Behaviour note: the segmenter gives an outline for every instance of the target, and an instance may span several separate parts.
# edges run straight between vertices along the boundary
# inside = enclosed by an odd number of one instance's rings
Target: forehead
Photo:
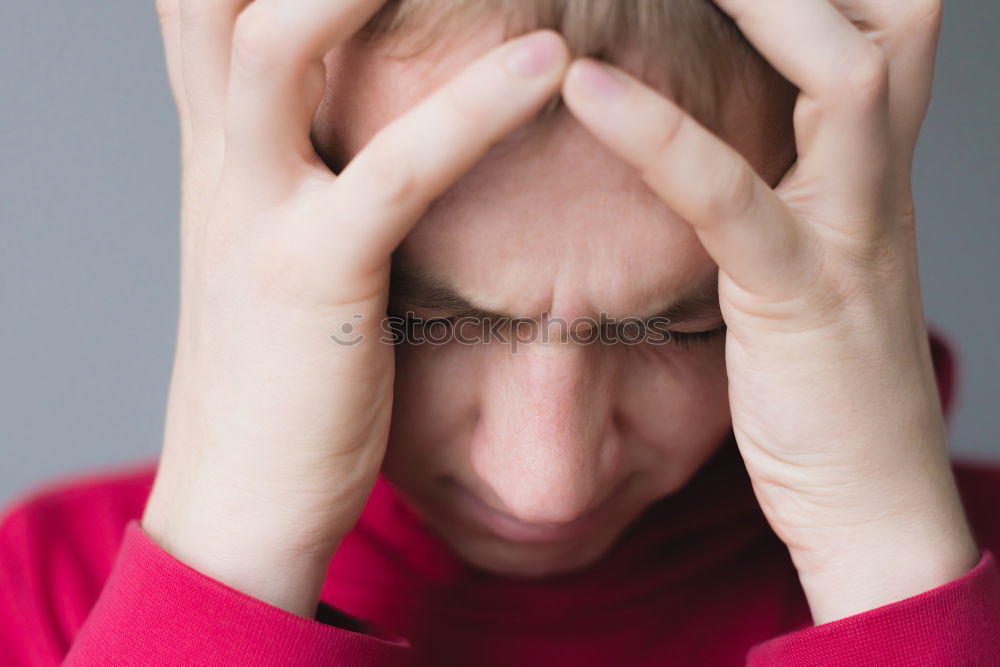
[[[485,309],[529,316],[545,311],[573,316],[605,312],[619,316],[641,314],[713,271],[714,265],[687,224],[647,188],[638,173],[604,148],[563,107],[537,131],[518,130],[491,151],[432,205],[396,253],[406,262],[449,283],[468,300]],[[462,41],[412,57],[394,59],[385,49],[352,40],[327,57],[328,86],[313,128],[317,147],[331,161],[343,164],[359,151],[378,130],[432,92],[473,59],[503,41],[501,25],[488,25]],[[765,176],[774,180],[789,157],[776,149],[763,109],[736,101],[723,111],[724,135]],[[639,62],[624,51],[614,61],[634,73]],[[647,81],[669,97],[667,86],[655,81]]]

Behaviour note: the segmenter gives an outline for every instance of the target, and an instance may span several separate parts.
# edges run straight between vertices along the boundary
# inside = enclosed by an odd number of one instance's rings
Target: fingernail
[[[621,97],[627,89],[627,81],[622,75],[613,69],[596,61],[584,59],[574,63],[572,76],[576,78],[582,91],[590,97],[607,100],[611,100]]]
[[[550,33],[542,32],[521,39],[512,46],[512,51],[507,55],[506,64],[510,71],[519,76],[532,77],[546,73],[556,64],[559,59],[560,52],[558,40]]]

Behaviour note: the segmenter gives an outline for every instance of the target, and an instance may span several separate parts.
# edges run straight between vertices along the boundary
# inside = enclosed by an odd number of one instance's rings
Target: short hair
[[[563,35],[574,55],[612,60],[611,55],[625,48],[636,49],[641,59],[641,77],[651,74],[663,78],[674,100],[706,127],[718,132],[720,105],[734,86],[740,86],[744,95],[765,105],[772,100],[786,101],[798,91],[755,50],[732,20],[710,0],[389,0],[359,32],[359,38],[373,41],[387,36],[406,37],[413,55],[442,42],[442,37],[476,28],[485,19],[503,17],[506,38],[547,27]],[[556,96],[541,115],[548,116],[561,102]]]

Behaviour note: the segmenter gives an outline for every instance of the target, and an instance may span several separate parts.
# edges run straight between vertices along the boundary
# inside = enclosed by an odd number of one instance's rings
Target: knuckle
[[[670,160],[669,154],[678,138],[683,131],[686,118],[684,114],[678,114],[673,116],[669,122],[665,122],[658,126],[660,133],[651,144],[653,148],[645,164],[641,165],[642,171],[647,178],[654,173],[658,165]]]
[[[878,46],[872,44],[860,50],[859,54],[845,67],[843,86],[850,94],[845,98],[866,101],[881,99],[889,89],[889,65],[886,56]]]
[[[391,209],[406,206],[415,200],[419,189],[419,176],[409,161],[390,148],[391,143],[389,135],[384,135],[377,141],[373,141],[365,155],[365,171],[369,175],[379,203]]]
[[[267,12],[257,9],[258,5],[253,4],[237,18],[233,34],[233,44],[234,64],[246,72],[252,73],[260,71],[263,65],[278,58],[287,47],[288,41],[282,38],[279,24],[270,17]]]
[[[486,111],[477,96],[472,94],[456,85],[449,85],[443,91],[445,104],[452,117],[450,122],[463,127],[479,127],[485,119]]]
[[[737,159],[725,161],[726,166],[720,168],[712,185],[705,196],[704,205],[706,216],[709,220],[723,220],[745,216],[752,211],[756,199],[757,185],[753,172],[741,161]]]

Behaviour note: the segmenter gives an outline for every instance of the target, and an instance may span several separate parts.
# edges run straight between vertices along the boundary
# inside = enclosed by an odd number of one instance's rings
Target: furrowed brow
[[[487,310],[475,306],[444,281],[433,275],[403,262],[393,261],[390,281],[390,303],[397,304],[413,308],[421,308],[448,313],[452,316],[480,319],[520,319],[511,315]]]
[[[647,320],[665,319],[672,323],[685,322],[699,320],[720,319],[722,316],[718,292],[718,272],[714,270],[708,277],[673,299],[669,304]]]
[[[456,317],[465,317],[483,319],[525,319],[509,314],[483,309],[470,302],[444,281],[430,273],[401,262],[394,262],[390,282],[390,301],[396,305],[444,312]],[[717,271],[713,271],[708,277],[670,301],[667,306],[658,310],[643,321],[664,320],[674,323],[721,318],[717,281]]]

